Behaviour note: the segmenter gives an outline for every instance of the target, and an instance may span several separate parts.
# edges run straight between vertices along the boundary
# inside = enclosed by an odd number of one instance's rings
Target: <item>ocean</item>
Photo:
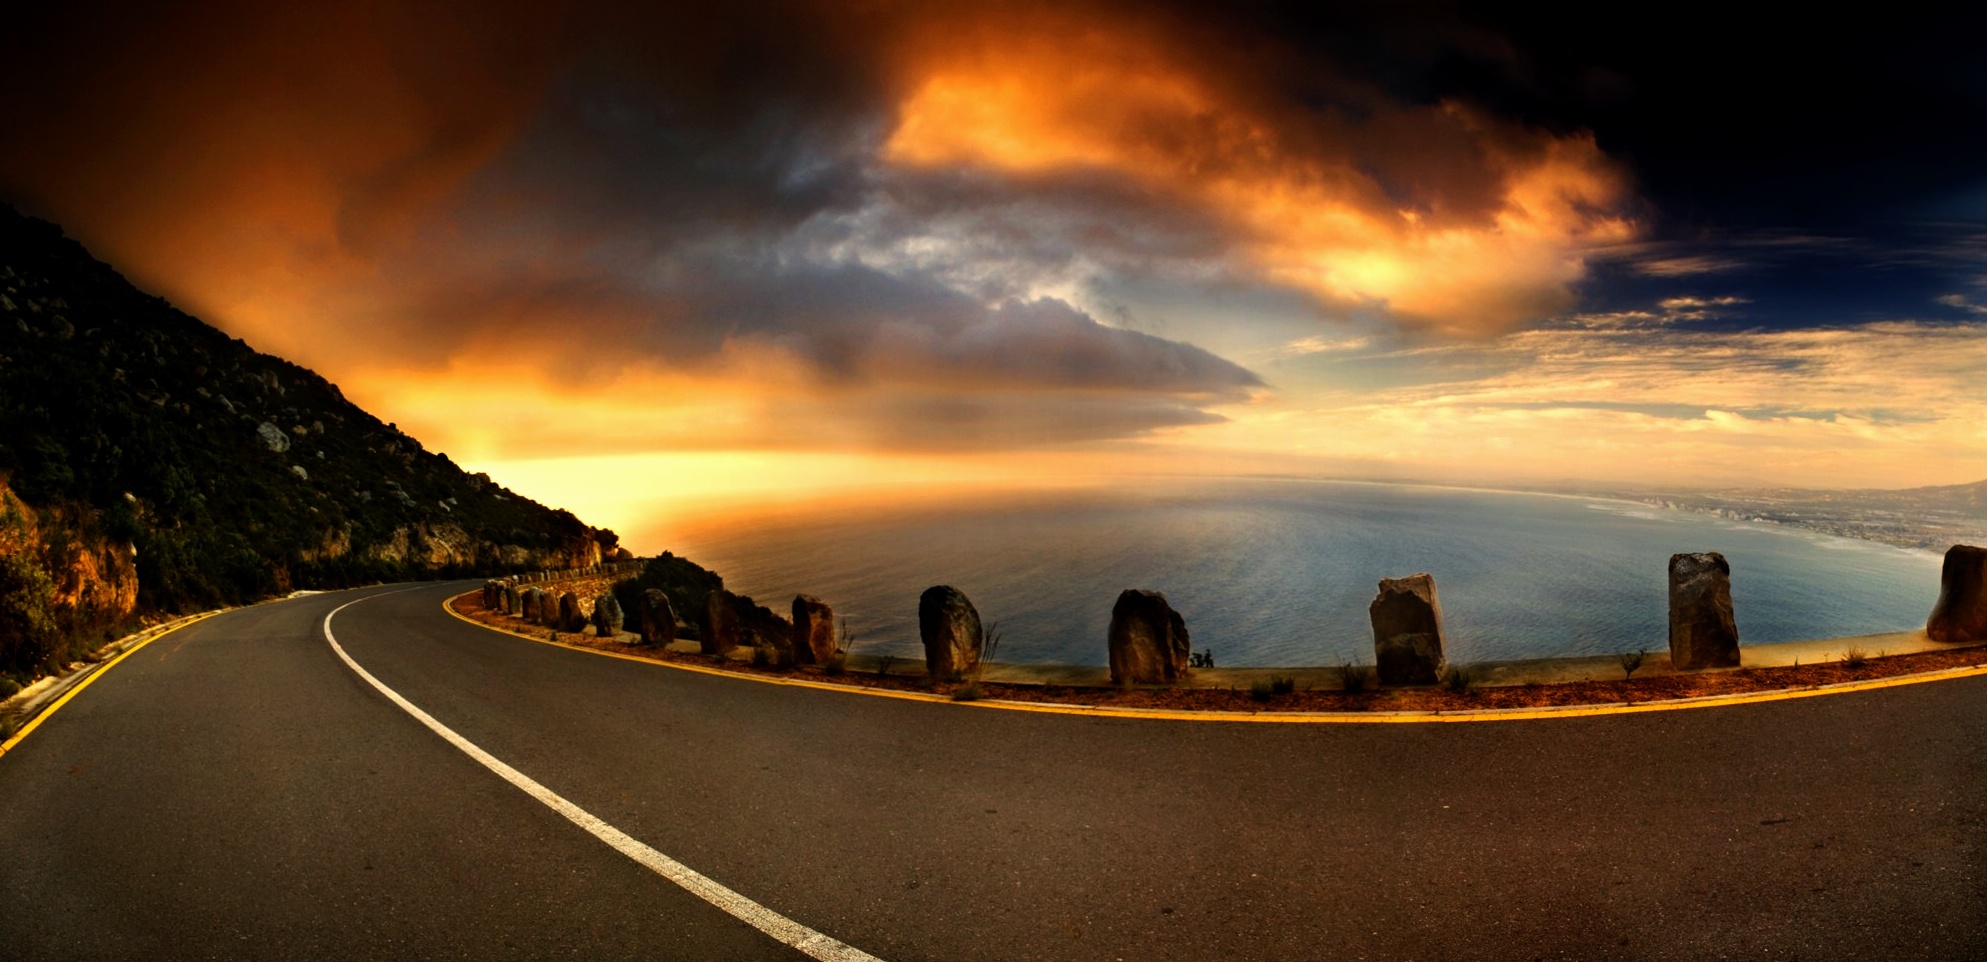
[[[858,652],[921,657],[915,613],[919,594],[934,583],[957,586],[1001,632],[998,661],[1102,666],[1111,607],[1124,587],[1162,591],[1186,620],[1195,650],[1210,650],[1220,666],[1308,666],[1373,660],[1367,608],[1381,578],[1429,571],[1437,582],[1451,661],[1465,663],[1667,649],[1667,558],[1678,551],[1719,551],[1731,564],[1734,605],[1742,646],[1920,628],[1937,597],[1940,556],[1772,524],[1733,521],[1621,501],[1409,485],[1263,479],[1125,481],[1111,487],[725,521],[682,528],[675,551],[723,574],[728,587],[784,614],[796,592],[817,595],[845,619]]]

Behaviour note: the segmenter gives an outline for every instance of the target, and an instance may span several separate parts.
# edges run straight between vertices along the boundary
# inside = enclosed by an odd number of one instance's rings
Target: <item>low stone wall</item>
[[[1469,687],[1471,672],[1447,664],[1442,614],[1433,576],[1425,572],[1382,580],[1368,611],[1374,633],[1376,681],[1386,686],[1443,685]],[[1730,591],[1731,566],[1720,553],[1704,552],[1673,555],[1669,563],[1670,622],[1668,664],[1677,671],[1738,667],[1742,660]],[[1119,598],[1105,642],[1114,685],[1174,685],[1188,682],[1196,668],[1213,668],[1213,654],[1192,652],[1184,618],[1157,592],[1128,588]],[[603,618],[594,618],[601,599],[611,600],[614,580],[641,572],[643,560],[604,563],[577,570],[536,572],[485,582],[484,607],[530,623],[575,632],[591,621],[604,638],[621,623],[618,604]],[[918,618],[928,674],[935,680],[956,681],[977,674],[985,646],[998,636],[959,589],[939,584],[921,594]],[[1946,555],[1940,599],[1927,623],[1928,636],[1943,643],[1987,642],[1987,549],[1955,544]],[[836,622],[829,606],[811,595],[795,597],[792,647],[782,653],[787,663],[820,664],[847,656],[834,636]],[[698,620],[704,653],[722,655],[738,643],[731,608],[718,590],[690,615]],[[664,600],[651,611],[641,612],[645,644],[667,644],[673,638],[677,615]],[[1645,652],[1629,652],[1619,656],[1625,675],[1633,675]]]
[[[614,582],[640,573],[644,561],[638,559],[590,565],[581,568],[544,570],[485,580],[481,593],[484,609],[506,615],[526,624],[559,631],[575,632],[592,623],[599,598],[610,594]]]

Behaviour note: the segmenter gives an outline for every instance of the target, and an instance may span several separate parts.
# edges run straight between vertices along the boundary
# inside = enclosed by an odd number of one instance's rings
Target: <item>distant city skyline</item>
[[[139,283],[257,347],[317,369],[367,408],[457,460],[598,523],[913,482],[933,490],[1149,473],[1278,473],[1508,486],[1562,481],[1901,488],[1987,477],[1987,75],[1972,47],[1987,19],[1803,23],[1800,40],[1684,7],[1624,30],[1615,16],[1466,12],[1447,5],[791,3],[741,5],[74,5],[28,13],[1,43],[0,196],[59,224]]]

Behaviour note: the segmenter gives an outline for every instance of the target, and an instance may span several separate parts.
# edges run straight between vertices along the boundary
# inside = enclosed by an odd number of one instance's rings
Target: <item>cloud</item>
[[[1368,93],[1357,111],[1307,107],[1239,84],[1206,57],[1181,53],[1190,43],[1157,30],[1077,20],[1059,23],[1036,18],[1009,30],[966,31],[918,60],[882,153],[885,159],[909,169],[980,169],[1007,177],[1023,191],[1070,177],[1106,175],[1136,186],[1164,203],[1204,212],[1221,224],[1234,256],[1264,277],[1306,290],[1334,305],[1375,307],[1412,326],[1468,334],[1495,333],[1543,320],[1574,303],[1570,285],[1584,275],[1584,252],[1621,244],[1636,236],[1627,177],[1586,135],[1532,131],[1456,102],[1416,106]]]
[[[1702,321],[1722,317],[1730,312],[1726,309],[1749,303],[1751,299],[1737,295],[1702,296],[1698,295],[1679,295],[1660,299],[1653,307],[1647,308],[1574,314],[1568,320],[1573,326],[1587,328],[1628,328],[1670,325],[1686,321]]]
[[[1221,419],[1207,409],[1263,389],[1256,375],[1193,344],[1104,324],[1076,303],[1077,279],[1110,249],[1147,259],[1170,248],[1183,260],[1220,252],[1211,232],[1101,183],[1019,195],[1003,184],[897,173],[877,159],[895,96],[890,66],[910,12],[795,3],[745,12],[576,7],[498,8],[472,28],[438,7],[269,8],[253,4],[136,12],[130,34],[102,38],[100,73],[78,68],[66,116],[40,118],[53,151],[0,156],[0,177],[31,184],[105,254],[256,345],[316,366],[388,409],[447,389],[478,396],[462,373],[504,370],[563,394],[668,375],[724,390],[764,420],[835,421],[820,433],[851,443],[1029,445],[1118,437]],[[732,420],[723,432],[632,432],[655,442],[786,444],[791,431]],[[150,33],[182,41],[172,55],[205,64],[203,72],[159,74]],[[186,155],[149,147],[184,142]]]
[[[1973,315],[1987,315],[1987,305],[1976,304],[1963,294],[1946,294],[1934,299],[1936,303],[1948,307],[1954,308]]]
[[[1747,262],[1739,259],[1708,254],[1690,254],[1652,258],[1636,263],[1636,269],[1643,274],[1658,277],[1679,277],[1733,271],[1746,266]]]
[[[1489,345],[1421,345],[1411,350],[1427,371],[1442,372],[1441,357],[1467,356],[1463,374],[1356,392],[1323,392],[1234,412],[1234,423],[1188,436],[1218,449],[1256,449],[1272,437],[1291,448],[1354,461],[1391,463],[1395,475],[1441,476],[1483,482],[1580,478],[1685,485],[1764,483],[1817,487],[1897,487],[1979,480],[1981,460],[1980,424],[1987,420],[1987,401],[1978,390],[1987,362],[1987,325],[1895,321],[1817,329],[1726,331],[1671,327],[1561,328],[1520,332]]]
[[[1216,450],[1316,453],[1377,464],[1494,463],[1494,437],[1552,463],[1633,466],[1638,443],[1694,464],[1682,437],[1830,438],[1934,465],[1934,440],[1977,456],[1977,415],[1950,388],[1979,372],[1977,343],[1929,329],[1837,328],[1782,340],[1686,323],[1765,311],[1780,292],[1716,275],[1855,246],[1819,232],[1765,231],[1685,244],[1650,241],[1653,218],[1610,138],[1387,73],[1396,48],[1359,56],[1364,39],[1293,41],[1247,17],[1124,3],[825,4],[799,1],[738,6],[499,5],[468,21],[444,6],[204,4],[47,15],[1,44],[0,78],[37,93],[0,104],[0,186],[61,221],[136,278],[256,344],[319,368],[361,399],[443,447],[515,457],[592,450],[808,450],[866,448],[988,453],[1206,438]],[[1521,75],[1526,57],[1487,33],[1424,35],[1418,25],[1381,39],[1422,44],[1407,60],[1431,70],[1460,45]],[[1575,314],[1596,277],[1646,285]],[[1274,366],[1279,394],[1227,356]],[[1824,463],[1818,446],[1785,465]]]
[[[1318,336],[1309,336],[1287,343],[1278,353],[1284,356],[1295,356],[1349,352],[1363,350],[1373,345],[1374,341],[1372,337],[1362,336],[1331,340]]]

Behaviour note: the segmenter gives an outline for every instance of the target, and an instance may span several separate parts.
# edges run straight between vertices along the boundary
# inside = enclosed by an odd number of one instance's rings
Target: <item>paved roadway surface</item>
[[[384,957],[801,958],[797,953],[622,856],[424,728],[339,662],[320,631],[327,611],[363,596],[332,623],[341,644],[380,680],[482,748],[627,833],[776,912],[885,959],[1980,957],[1987,954],[1987,677],[1763,704],[1658,713],[1474,724],[1255,725],[1047,715],[859,696],[721,678],[568,651],[490,632],[444,615],[445,585],[319,595],[232,612],[161,638],[103,676],[0,760],[0,956],[30,958]]]

